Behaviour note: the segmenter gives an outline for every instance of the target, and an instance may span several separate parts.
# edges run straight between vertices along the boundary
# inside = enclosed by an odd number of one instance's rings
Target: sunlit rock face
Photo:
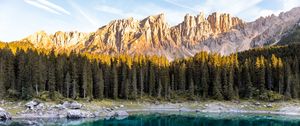
[[[49,35],[42,31],[31,35],[23,39],[31,43],[36,47],[41,48],[61,50],[66,50],[82,52],[88,52],[98,54],[128,54],[132,55],[136,54],[155,55],[162,55],[170,59],[192,56],[201,51],[205,51],[219,53],[223,55],[227,55],[234,52],[241,51],[256,47],[275,44],[279,41],[281,37],[299,23],[300,15],[300,8],[295,8],[290,11],[282,13],[278,16],[273,15],[266,17],[262,17],[252,22],[245,22],[238,18],[224,13],[213,13],[206,17],[204,13],[200,13],[195,16],[187,14],[187,15],[183,17],[183,22],[174,26],[170,26],[166,21],[164,14],[150,16],[142,20],[136,20],[132,18],[119,20],[115,20],[93,32],[89,33],[73,32],[63,32],[59,31],[51,35]]]

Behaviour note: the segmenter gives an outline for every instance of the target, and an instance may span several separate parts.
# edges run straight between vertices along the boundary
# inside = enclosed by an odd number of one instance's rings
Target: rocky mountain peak
[[[213,13],[207,16],[202,12],[195,16],[189,14],[185,15],[182,22],[177,25],[170,27],[166,21],[164,14],[161,14],[150,16],[142,20],[137,20],[132,18],[115,20],[93,32],[89,33],[73,32],[65,32],[59,31],[51,35],[41,31],[29,36],[25,39],[36,46],[36,47],[50,49],[48,48],[75,50],[75,51],[105,54],[114,54],[125,53],[130,54],[163,55],[170,59],[174,59],[176,57],[181,57],[192,56],[198,52],[202,51],[215,52],[225,55],[238,51],[246,50],[247,49],[268,44],[275,44],[278,40],[298,23],[300,19],[300,8],[295,8],[288,12],[282,13],[278,16],[273,15],[259,18],[256,21],[247,23],[238,18],[225,13]]]
[[[214,12],[216,13],[213,13],[207,17],[208,22],[209,22],[214,33],[217,33],[215,34],[226,32],[230,30],[231,28],[236,27],[238,28],[243,27],[244,22],[240,19],[236,17],[232,17],[230,14],[224,13],[220,13]]]

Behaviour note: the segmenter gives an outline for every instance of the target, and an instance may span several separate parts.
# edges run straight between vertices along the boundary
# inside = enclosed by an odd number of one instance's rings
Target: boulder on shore
[[[81,109],[82,108],[82,104],[79,103],[75,101],[71,102],[67,101],[63,103],[63,105],[65,108],[74,109]]]
[[[40,102],[36,100],[34,100],[27,102],[25,105],[25,107],[31,109],[32,110],[37,106],[41,103]]]
[[[10,120],[11,119],[11,115],[2,108],[0,108],[0,121]]]

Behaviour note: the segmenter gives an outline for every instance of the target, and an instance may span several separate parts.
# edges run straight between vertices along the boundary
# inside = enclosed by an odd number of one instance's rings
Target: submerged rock
[[[129,114],[125,111],[116,111],[115,114],[115,116],[128,116]]]
[[[183,107],[178,110],[181,112],[187,112],[192,111],[190,109]]]
[[[68,119],[72,119],[87,118],[91,118],[95,117],[95,115],[87,111],[79,110],[69,110],[67,113],[67,117]]]
[[[115,116],[116,113],[113,111],[109,111],[111,112],[106,113],[106,117],[110,117],[108,118]]]
[[[11,115],[2,108],[0,108],[0,121],[10,120],[11,119]]]

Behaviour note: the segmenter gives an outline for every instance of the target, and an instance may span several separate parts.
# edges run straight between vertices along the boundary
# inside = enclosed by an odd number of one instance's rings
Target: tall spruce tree
[[[257,56],[256,63],[256,75],[258,87],[260,94],[263,94],[265,90],[265,58],[262,56],[258,57]]]
[[[136,64],[133,64],[132,69],[132,73],[131,77],[132,75],[130,86],[130,98],[132,99],[136,99],[137,97],[137,75]]]
[[[70,96],[70,89],[72,82],[71,81],[71,77],[68,71],[67,73],[64,80],[64,93],[63,93],[65,97],[69,98]]]
[[[212,84],[213,88],[212,86],[212,94],[213,98],[219,100],[223,100],[223,96],[221,92],[222,88],[221,90],[221,85],[220,72],[220,68],[216,67],[215,66],[213,76],[214,78]]]
[[[155,85],[155,75],[154,66],[153,68],[152,63],[150,63],[149,66],[149,73],[148,88],[148,93],[151,97],[152,96],[154,91]]]
[[[204,62],[201,66],[203,73],[202,71],[201,82],[201,90],[202,88],[201,92],[202,96],[204,99],[208,97],[209,92],[209,88],[208,81],[209,77],[208,68],[207,64],[204,64]]]
[[[284,94],[286,99],[290,99],[291,97],[291,89],[292,77],[290,65],[288,63],[284,65],[285,70],[284,74],[285,72],[285,78],[284,76],[285,80],[284,79],[285,83],[284,81],[285,84],[285,90]]]
[[[252,98],[253,94],[253,87],[250,74],[249,69],[249,60],[246,60],[246,61],[243,67],[242,73],[242,77],[244,81],[243,82],[245,86],[244,93],[245,98]]]
[[[55,97],[55,90],[56,86],[55,81],[56,80],[55,77],[55,55],[53,49],[49,55],[48,66],[48,71],[47,82],[49,93],[49,97],[50,99],[54,99]]]
[[[117,70],[116,65],[115,63],[112,63],[111,72],[110,77],[111,75],[110,83],[111,81],[111,87],[112,85],[111,92],[112,92],[111,96],[113,99],[117,99],[118,97],[118,74]]]

